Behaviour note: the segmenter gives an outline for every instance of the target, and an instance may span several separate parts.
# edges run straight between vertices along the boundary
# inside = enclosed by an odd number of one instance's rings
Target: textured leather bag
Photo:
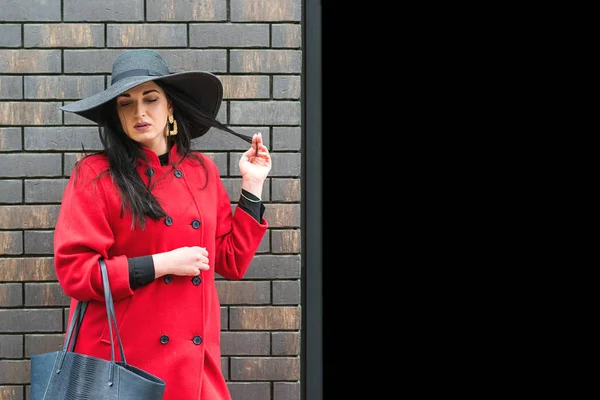
[[[163,380],[151,374],[133,366],[127,364],[116,321],[114,307],[108,279],[108,273],[104,260],[100,260],[108,322],[111,341],[111,361],[76,353],[73,350],[88,302],[78,302],[69,325],[63,349],[58,351],[31,356],[31,400],[159,400],[163,399],[165,384]],[[115,345],[112,330],[113,324],[117,337],[121,358],[120,362],[115,362]]]

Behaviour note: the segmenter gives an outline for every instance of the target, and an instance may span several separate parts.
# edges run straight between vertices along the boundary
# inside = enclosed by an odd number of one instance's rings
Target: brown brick
[[[0,255],[17,255],[23,253],[23,232],[19,231],[4,231],[0,233]]]
[[[18,283],[0,283],[0,307],[14,307],[23,305],[23,295],[22,284]]]
[[[292,230],[272,230],[271,233],[272,245],[272,249],[273,253],[280,254],[299,254],[301,251],[301,231],[297,229]]]
[[[301,392],[301,386],[299,382],[273,382],[273,400],[300,400]]]
[[[302,52],[298,50],[248,49],[232,49],[230,52],[230,71],[236,73],[286,74],[300,74],[302,71]],[[286,119],[293,118],[290,122],[293,121],[300,122],[296,115],[295,107],[289,108],[293,106],[293,102],[279,102],[280,104],[274,108],[268,107],[272,110],[287,110],[293,114],[278,117]],[[278,116],[271,116],[272,119]],[[275,119],[279,121],[284,121],[279,119]]]
[[[300,341],[301,337],[299,332],[272,332],[272,350],[271,354],[279,356],[282,355],[286,355],[295,356],[300,354]]]
[[[272,199],[273,201],[284,202],[297,202],[301,201],[301,181],[298,179],[289,179],[279,178],[272,180],[272,193],[273,191]]]
[[[23,358],[23,335],[0,335],[0,358]]]
[[[266,281],[226,281],[222,280],[216,282],[217,290],[222,304],[269,304],[271,296],[270,282]]]
[[[0,385],[11,384],[26,384],[30,383],[30,360],[0,360]]]
[[[269,98],[269,89],[270,81],[268,76],[241,76],[223,75],[219,77],[223,83],[224,99],[252,99]]]
[[[25,335],[25,357],[29,358],[33,355],[57,351],[62,349],[65,336],[62,332],[59,334],[37,334]]]
[[[165,20],[182,22],[183,21],[223,21],[227,20],[227,2],[218,0],[191,1],[187,0],[172,0],[168,1],[160,0],[146,0],[147,21]]]
[[[221,332],[221,341],[222,355],[269,355],[270,347],[270,336],[268,332]]]
[[[25,306],[69,306],[71,298],[65,295],[60,285],[56,282],[49,283],[25,283]]]
[[[32,258],[0,258],[0,281],[18,282],[25,281],[56,281],[57,279],[52,258],[40,257],[34,257]]]
[[[90,24],[86,23],[70,24],[24,24],[24,37],[25,47],[104,47],[104,28],[103,24]]]
[[[7,73],[23,74],[32,73],[61,73],[61,50],[0,50],[0,74]]]
[[[0,229],[33,229],[54,228],[57,219],[60,206],[56,205],[20,205],[16,206],[0,206]]]
[[[12,333],[17,332],[61,332],[63,323],[62,309],[0,309],[0,332]]]
[[[278,22],[285,21],[301,21],[301,7],[303,2],[296,0],[273,0],[267,1],[245,0],[231,0],[230,4],[231,14],[231,21],[259,21],[263,22],[270,21]]]
[[[277,48],[299,48],[302,44],[302,25],[298,24],[272,24],[272,47]]]
[[[300,379],[300,360],[298,357],[290,358],[285,357],[271,358],[253,358],[231,357],[231,380],[258,381],[296,381]]]
[[[187,28],[185,24],[107,24],[107,47],[181,47],[187,46]]]
[[[270,383],[266,382],[228,382],[227,385],[231,395],[232,399],[255,400],[271,400],[271,394]]]
[[[63,103],[57,102],[0,102],[0,125],[60,125],[62,122],[62,111],[58,108]]]
[[[19,400],[23,399],[23,387],[21,386],[0,386],[0,400]]]
[[[301,309],[298,307],[230,307],[230,330],[299,330],[301,327]]]
[[[272,228],[299,228],[301,215],[300,214],[301,209],[299,204],[265,204],[265,212],[264,216],[269,222],[269,226]]]

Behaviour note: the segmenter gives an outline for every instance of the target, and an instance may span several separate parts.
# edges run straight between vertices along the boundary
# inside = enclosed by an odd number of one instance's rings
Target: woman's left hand
[[[254,193],[256,190],[252,188],[260,184],[261,190],[263,183],[271,169],[271,157],[267,147],[263,144],[262,135],[261,133],[253,134],[251,146],[247,151],[243,153],[239,161],[239,167],[243,182],[242,187],[260,197],[260,193]]]

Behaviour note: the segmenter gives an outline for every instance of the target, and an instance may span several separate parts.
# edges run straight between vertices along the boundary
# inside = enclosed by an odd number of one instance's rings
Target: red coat
[[[147,218],[146,230],[132,229],[132,218],[128,211],[121,217],[121,201],[116,188],[108,174],[99,174],[109,166],[104,155],[93,155],[80,162],[78,172],[75,168],[64,193],[54,235],[55,265],[58,280],[65,293],[72,297],[71,314],[77,301],[90,301],[74,351],[110,360],[110,342],[98,258],[103,257],[106,261],[120,335],[124,346],[127,363],[136,366],[160,377],[166,381],[165,400],[219,400],[231,398],[221,371],[220,332],[220,305],[215,284],[215,272],[227,279],[237,280],[243,277],[268,227],[265,218],[259,223],[239,207],[233,213],[229,197],[221,181],[217,167],[211,159],[201,156],[208,169],[208,186],[203,189],[207,176],[204,169],[193,160],[185,158],[174,171],[170,166],[162,167],[156,154],[145,149],[154,172],[153,179],[157,183],[152,191],[169,217],[158,221]],[[184,246],[201,246],[208,250],[211,270],[201,272],[198,278],[166,275],[132,292],[129,282],[128,258],[164,252]],[[144,182],[148,181],[145,165],[139,160],[137,169]],[[170,156],[180,159],[174,146]]]

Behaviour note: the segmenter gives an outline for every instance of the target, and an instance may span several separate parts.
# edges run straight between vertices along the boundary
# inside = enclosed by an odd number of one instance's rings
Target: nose
[[[143,103],[144,102],[136,102],[135,111],[135,116],[141,116],[145,115],[145,107]]]

